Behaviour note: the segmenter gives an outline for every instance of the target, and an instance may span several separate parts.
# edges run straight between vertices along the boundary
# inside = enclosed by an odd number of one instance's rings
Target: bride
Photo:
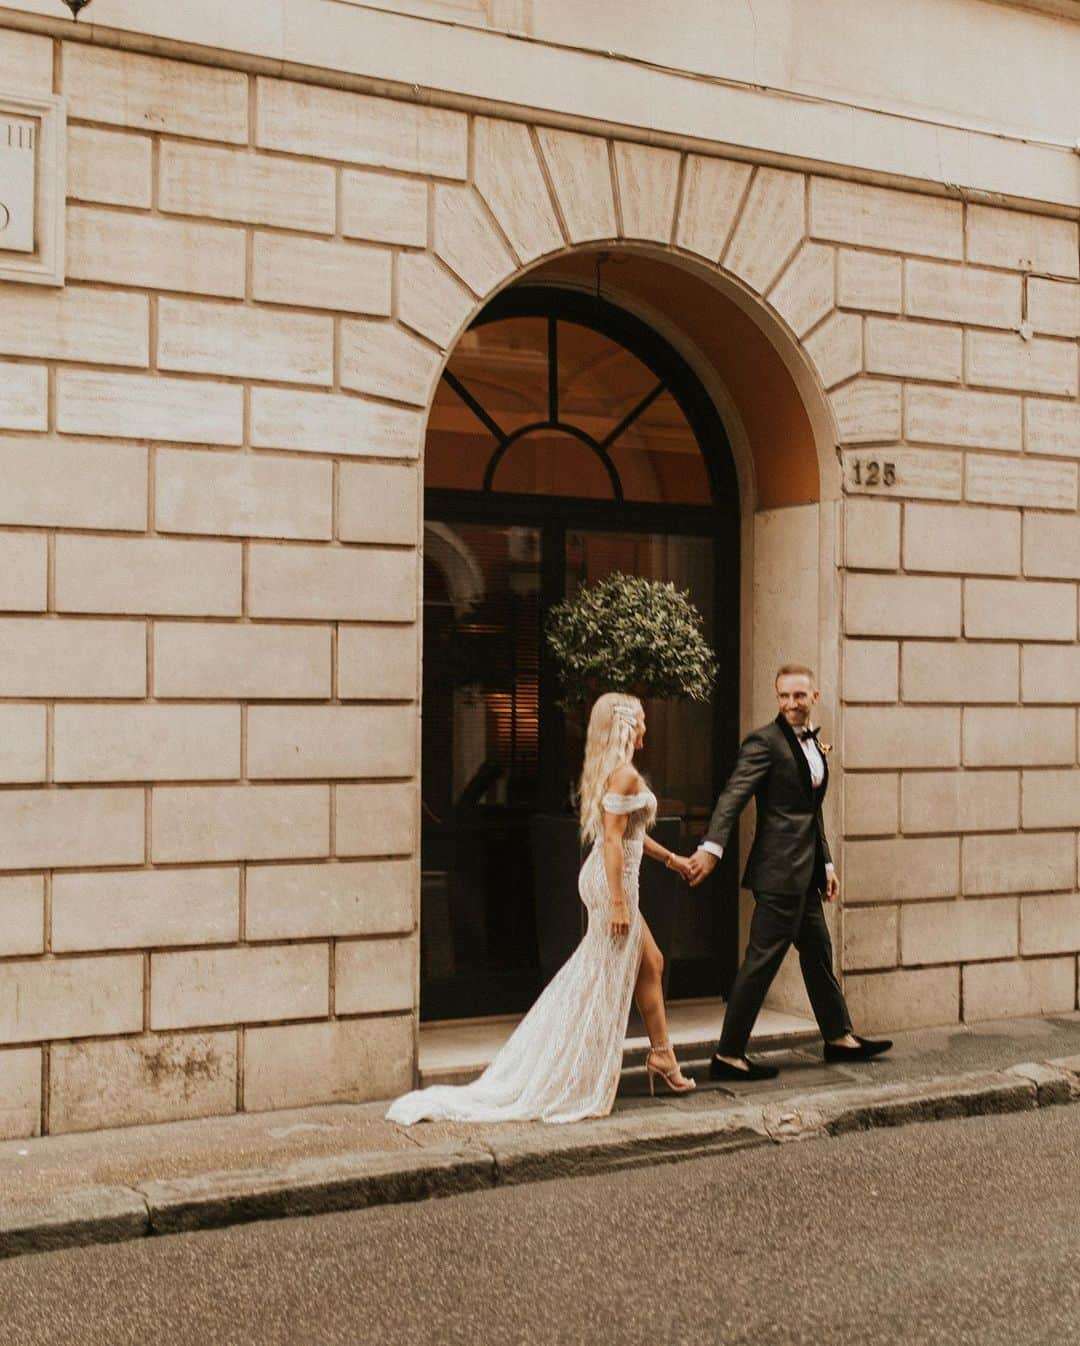
[[[661,980],[663,957],[638,909],[638,875],[643,853],[686,875],[688,860],[665,849],[646,834],[656,817],[657,800],[633,765],[634,753],[643,746],[646,727],[644,708],[635,696],[611,692],[598,698],[590,714],[580,792],[581,837],[592,846],[579,874],[579,893],[588,913],[588,928],[581,942],[477,1081],[463,1086],[434,1086],[398,1097],[387,1113],[388,1119],[407,1125],[422,1120],[569,1122],[610,1113],[618,1086],[631,995],[635,1000],[652,1044],[645,1059],[651,1094],[658,1076],[676,1093],[693,1089],[694,1081],[683,1076],[668,1039]]]

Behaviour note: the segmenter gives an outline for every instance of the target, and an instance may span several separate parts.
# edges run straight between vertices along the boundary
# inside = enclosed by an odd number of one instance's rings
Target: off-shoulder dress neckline
[[[602,805],[605,811],[612,813],[628,813],[633,812],[647,805],[654,797],[652,791],[644,789],[630,795],[609,791],[603,796]]]

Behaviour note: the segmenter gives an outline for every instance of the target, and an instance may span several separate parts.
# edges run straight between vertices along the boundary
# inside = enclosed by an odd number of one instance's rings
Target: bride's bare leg
[[[664,965],[663,955],[643,918],[639,918],[643,928],[642,953],[634,990],[635,1003],[643,1021],[651,1044],[666,1044],[668,1040],[668,1030],[662,986],[662,976]],[[653,1060],[658,1067],[669,1072],[675,1069],[677,1064],[674,1052],[670,1048],[662,1051],[654,1051]]]
[[[644,918],[640,918],[642,927],[642,950],[634,992],[634,1000],[651,1043],[665,1043],[668,1039],[666,1014],[662,990],[663,956]]]

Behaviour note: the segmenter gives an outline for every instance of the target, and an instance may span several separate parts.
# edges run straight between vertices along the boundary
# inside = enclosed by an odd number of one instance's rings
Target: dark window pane
[[[477,419],[446,381],[440,380],[430,415],[425,448],[425,482],[428,487],[478,491],[483,489],[484,475],[489,460],[497,445],[491,433]]]
[[[562,418],[586,430],[598,440],[603,440],[658,382],[656,375],[626,349],[607,336],[575,323],[559,322],[560,407]]]
[[[558,431],[535,431],[514,443],[501,458],[494,475],[493,490],[505,492],[610,499],[615,495],[612,481],[601,459],[591,447],[572,436]]]
[[[464,333],[447,366],[508,434],[524,425],[548,419],[548,324],[546,318],[510,318],[476,327]]]
[[[666,390],[623,432],[609,450],[619,472],[625,498],[629,500],[708,505],[711,501],[711,490],[706,467],[695,436],[675,398]]]
[[[425,526],[424,675],[422,778],[422,967],[425,1017],[443,1017],[481,1009],[489,1014],[512,1011],[527,1005],[538,989],[536,938],[531,899],[530,816],[537,806],[539,742],[540,534],[536,529],[429,521]]]
[[[645,749],[639,762],[659,796],[659,813],[682,819],[682,850],[689,851],[711,813],[715,798],[713,751],[715,700],[707,703],[648,700],[646,706],[648,726]],[[575,531],[567,534],[567,590],[572,593],[583,581],[594,582],[615,570],[648,578],[673,581],[680,589],[685,589],[702,614],[706,640],[713,641],[715,610],[715,549],[711,539],[657,535],[616,534]],[[716,912],[695,891],[679,889],[670,956],[674,959],[707,961],[716,954]],[[580,750],[580,729],[569,725],[567,745],[568,757]],[[729,689],[717,687],[716,699],[731,694]]]

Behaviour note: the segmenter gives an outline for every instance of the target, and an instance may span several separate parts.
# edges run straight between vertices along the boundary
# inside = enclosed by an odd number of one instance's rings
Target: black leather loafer
[[[824,1058],[826,1062],[835,1062],[848,1061],[855,1062],[869,1060],[889,1050],[893,1045],[892,1041],[887,1039],[877,1040],[865,1039],[854,1035],[859,1044],[858,1048],[824,1043]]]
[[[712,1080],[738,1081],[774,1079],[780,1073],[776,1067],[754,1063],[745,1057],[741,1058],[746,1064],[746,1069],[741,1069],[713,1056],[710,1061],[709,1072]]]

